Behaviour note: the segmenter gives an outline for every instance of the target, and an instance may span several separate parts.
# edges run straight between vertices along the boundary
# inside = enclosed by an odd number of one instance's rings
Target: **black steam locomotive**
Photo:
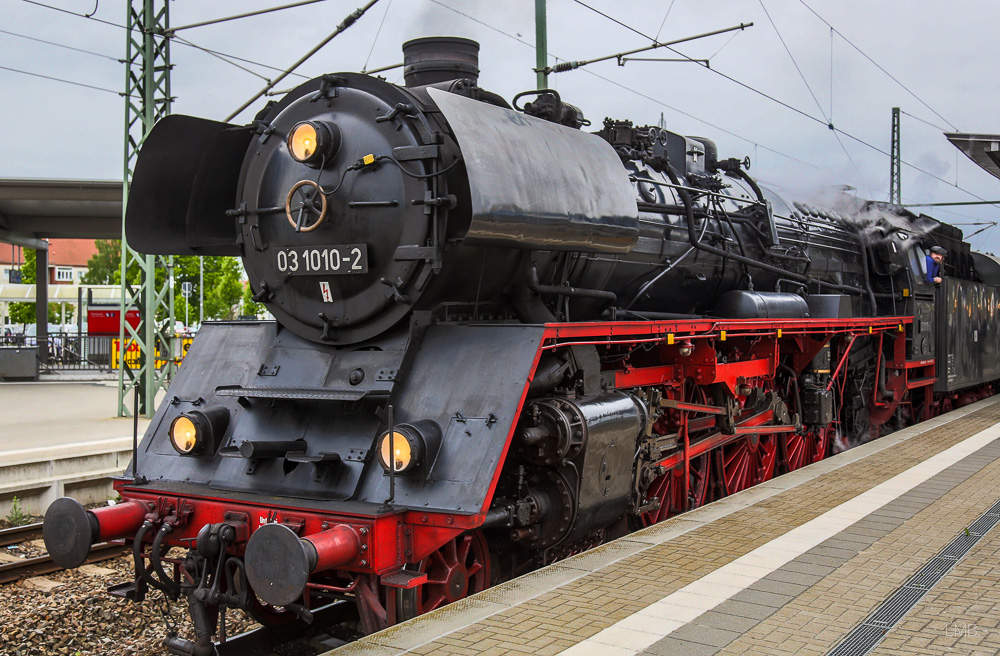
[[[846,196],[824,207],[788,202],[747,175],[748,161],[721,158],[710,140],[609,119],[593,134],[582,112],[551,90],[529,91],[508,102],[477,86],[478,44],[461,38],[427,38],[405,44],[405,88],[359,73],[326,74],[295,89],[243,127],[183,116],[166,117],[148,136],[137,163],[125,220],[130,245],[147,254],[241,255],[255,296],[278,321],[205,324],[117,488],[124,502],[89,512],[68,498],[55,503],[45,519],[45,543],[59,564],[78,566],[94,540],[131,538],[137,575],[115,591],[136,600],[153,588],[189,603],[197,636],[167,639],[172,654],[210,654],[219,609],[242,608],[268,626],[296,621],[330,598],[353,599],[366,633],[485,589],[489,585],[817,460],[827,454],[992,393],[996,371],[998,263],[970,252],[959,231],[922,216]],[[925,248],[939,244],[951,251],[943,290],[925,283]],[[170,546],[187,549],[181,558],[166,555]]]

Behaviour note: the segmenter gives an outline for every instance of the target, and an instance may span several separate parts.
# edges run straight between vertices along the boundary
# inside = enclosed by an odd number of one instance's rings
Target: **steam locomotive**
[[[245,127],[184,116],[165,117],[150,133],[139,155],[125,217],[131,246],[144,253],[241,256],[255,296],[278,321],[209,323],[202,328],[117,488],[123,502],[93,511],[62,498],[45,515],[47,550],[63,567],[79,566],[94,541],[126,537],[134,548],[136,576],[112,591],[139,601],[153,588],[189,604],[196,636],[167,639],[171,654],[211,654],[220,612],[240,607],[269,627],[295,623],[330,599],[352,599],[367,633],[483,590],[495,583],[821,459],[832,452],[993,393],[997,370],[999,263],[969,250],[958,230],[902,209],[845,196],[823,206],[792,202],[748,176],[749,161],[721,157],[711,140],[607,118],[595,133],[580,110],[551,89],[521,93],[511,104],[478,86],[478,43],[434,36],[405,43],[405,87],[357,73],[324,74],[269,104]],[[950,251],[942,287],[924,284],[926,248],[940,244]]]

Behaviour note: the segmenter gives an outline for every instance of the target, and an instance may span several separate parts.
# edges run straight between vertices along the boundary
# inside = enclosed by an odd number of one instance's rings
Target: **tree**
[[[242,268],[237,258],[217,256],[204,256],[204,319],[233,319],[238,315],[242,292]],[[199,280],[199,256],[175,256],[173,260],[174,294],[174,307],[175,319],[194,323],[199,320],[199,303],[200,299]],[[96,240],[97,253],[88,260],[88,269],[82,280],[87,284],[121,284],[121,240]],[[128,280],[133,286],[140,283],[140,270],[136,267],[128,271]],[[157,287],[163,286],[168,272],[159,267],[155,272]],[[186,299],[181,295],[181,285],[186,282],[191,283],[192,289],[190,297]],[[156,321],[162,321],[168,318],[158,311]]]
[[[217,256],[204,256],[204,316],[205,320],[222,319],[233,319],[237,317],[243,289],[241,264],[237,258]],[[196,322],[199,317],[199,258],[194,256],[174,257],[174,298],[175,317],[179,320],[184,320],[186,311],[188,324]],[[191,283],[191,295],[186,300],[181,294],[181,287],[184,282]]]
[[[253,298],[254,293],[248,282],[244,280],[243,285],[242,303],[240,314],[247,316],[264,317],[268,313],[266,306],[262,303],[254,301]]]
[[[97,251],[87,262],[87,272],[83,275],[82,280],[85,284],[95,285],[108,284],[120,284],[121,278],[120,274],[121,264],[121,240],[94,240]]]
[[[36,323],[35,302],[17,302],[10,304],[9,313],[12,322],[24,325]],[[34,284],[36,280],[36,250],[24,249],[24,263],[21,268],[22,276],[22,282],[26,284]],[[59,312],[59,304],[48,303],[48,322],[53,323],[58,320]]]

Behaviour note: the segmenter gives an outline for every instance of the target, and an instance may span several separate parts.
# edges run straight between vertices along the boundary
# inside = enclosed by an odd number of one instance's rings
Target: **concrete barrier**
[[[41,516],[55,499],[68,495],[85,504],[102,502],[113,496],[112,478],[121,475],[131,460],[132,437],[125,437],[54,447],[0,452],[0,517],[5,517],[9,512],[15,495],[23,512]]]

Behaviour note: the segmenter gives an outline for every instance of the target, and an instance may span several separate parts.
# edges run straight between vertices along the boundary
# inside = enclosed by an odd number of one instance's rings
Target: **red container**
[[[88,335],[119,335],[120,329],[120,307],[94,307],[87,310]],[[140,320],[138,309],[129,309],[126,315],[127,322],[134,328],[138,327]]]

